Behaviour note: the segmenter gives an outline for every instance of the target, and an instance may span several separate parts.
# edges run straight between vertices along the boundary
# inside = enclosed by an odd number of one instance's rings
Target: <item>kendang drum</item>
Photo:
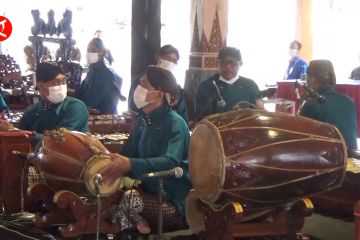
[[[90,135],[84,133],[73,131],[69,131],[65,129],[51,131],[46,133],[43,139],[39,144],[34,153],[35,157],[34,164],[36,168],[41,176],[53,190],[57,191],[62,190],[69,190],[81,196],[87,196],[96,195],[94,180],[94,176],[102,170],[107,165],[111,162],[108,151],[100,142]],[[109,185],[99,184],[99,190],[100,195],[107,196],[119,189],[122,180],[120,177],[114,184]]]
[[[193,187],[198,198],[208,204],[220,206],[232,201],[241,202],[245,210],[255,210],[288,203],[306,196],[331,189],[340,186],[345,176],[347,154],[345,142],[337,128],[332,125],[299,116],[295,116],[285,113],[276,113],[259,110],[247,109],[212,115],[202,120],[196,127],[191,137],[189,153],[189,166]]]

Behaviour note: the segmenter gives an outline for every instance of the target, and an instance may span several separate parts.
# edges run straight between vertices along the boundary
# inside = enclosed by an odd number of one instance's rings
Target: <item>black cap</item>
[[[36,69],[36,80],[40,82],[47,82],[53,80],[58,74],[62,74],[65,75],[65,74],[61,68],[58,63],[50,61],[46,61],[39,64]]]
[[[169,71],[165,69],[155,66],[149,66],[146,71],[147,76],[150,83],[155,89],[161,89],[163,92],[168,93],[174,96],[176,96],[177,90],[177,85],[176,80],[173,74]]]
[[[242,60],[240,50],[236,48],[232,47],[223,47],[225,48],[221,49],[218,55],[218,60],[222,60],[226,58],[227,57],[232,58],[242,63]]]

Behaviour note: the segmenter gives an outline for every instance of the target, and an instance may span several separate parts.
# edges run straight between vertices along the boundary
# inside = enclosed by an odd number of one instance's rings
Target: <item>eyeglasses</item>
[[[230,67],[235,67],[239,66],[240,62],[236,60],[231,60],[228,59],[224,60],[218,60],[218,65],[219,63],[220,67],[226,67],[228,65],[232,66]]]

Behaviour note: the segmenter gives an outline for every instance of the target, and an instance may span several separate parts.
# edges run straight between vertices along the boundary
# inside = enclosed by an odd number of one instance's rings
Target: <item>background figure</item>
[[[63,14],[63,20],[62,18],[58,24],[57,30],[57,34],[58,36],[62,33],[67,38],[71,38],[72,36],[72,29],[71,25],[72,21],[72,11],[68,9],[66,9],[66,10]]]
[[[290,58],[289,65],[287,69],[286,74],[284,78],[285,80],[294,79],[300,79],[304,80],[302,76],[306,76],[306,72],[308,65],[305,61],[298,56],[299,53],[302,47],[301,43],[295,40],[296,41],[291,42],[289,49]]]
[[[209,115],[217,113],[230,111],[237,107],[246,108],[250,107],[252,105],[258,108],[263,108],[263,104],[260,91],[256,83],[252,80],[239,75],[239,69],[243,62],[242,61],[241,55],[239,50],[233,47],[225,47],[218,53],[218,72],[209,78],[200,83],[195,95],[194,110],[195,108],[195,122]]]
[[[314,60],[310,62],[308,70],[307,83],[308,87],[322,95],[325,99],[323,102],[316,98],[310,98],[305,101],[300,111],[300,115],[335,125],[340,131],[344,138],[348,148],[356,150],[357,148],[357,113],[354,101],[348,96],[335,92],[336,79],[333,66],[331,62],[327,60]]]
[[[112,55],[110,50],[107,48],[106,47],[104,59],[107,66],[113,73],[115,77],[115,83],[120,93],[120,100],[122,101],[126,101],[126,98],[121,92],[123,81],[123,80],[120,76],[113,68],[112,66],[111,66],[114,61],[114,59]],[[97,30],[94,34],[94,38],[97,38],[102,39],[102,32],[101,30]]]
[[[353,70],[352,71],[349,78],[355,80],[360,80],[360,66],[358,67]],[[359,61],[360,59],[360,53],[359,55]]]
[[[107,63],[110,65],[112,65],[112,64],[114,60],[110,50],[107,48],[106,47],[104,59],[109,62]],[[94,34],[94,38],[97,38],[102,39],[102,30],[96,30]]]
[[[74,61],[79,63],[81,60],[81,52],[79,48],[74,45],[72,45],[70,55],[70,61]],[[59,48],[56,50],[55,57],[56,61],[66,61],[66,59],[62,59],[61,54],[62,56],[61,48]]]
[[[152,171],[163,171],[178,167],[183,168],[184,174],[180,179],[172,178],[164,179],[164,189],[167,195],[166,201],[163,205],[164,215],[164,229],[169,231],[177,229],[183,229],[187,227],[185,216],[185,198],[191,187],[187,166],[188,162],[188,146],[190,137],[188,128],[184,120],[167,106],[166,94],[176,95],[177,89],[176,79],[169,70],[154,66],[149,66],[143,76],[139,85],[135,88],[134,97],[136,106],[142,109],[141,113],[134,126],[129,138],[121,151],[121,155],[113,154],[111,164],[101,171],[104,184],[112,182],[124,175],[137,179]],[[113,221],[120,223],[123,230],[134,227],[142,233],[147,233],[151,230],[146,227],[147,223],[153,230],[157,228],[157,198],[156,194],[158,185],[155,179],[145,178],[138,190],[125,194],[115,210]]]
[[[25,61],[27,65],[27,70],[30,70],[35,71],[36,59],[35,52],[33,46],[35,45],[29,46],[31,45],[27,45],[24,47]],[[39,41],[39,43],[37,46],[37,50],[40,58],[40,62],[43,61],[48,61],[52,60],[51,52],[50,52],[49,48],[44,45],[42,41]]]
[[[46,33],[50,35],[51,36],[55,34],[56,34],[57,31],[56,27],[55,18],[55,13],[51,8],[47,14],[48,18],[48,22],[46,24]]]
[[[93,113],[106,114],[117,114],[117,107],[119,99],[121,95],[120,90],[117,86],[116,79],[113,72],[105,65],[104,58],[106,50],[102,40],[98,38],[93,38],[88,45],[87,50],[87,55],[86,55],[89,66],[89,70],[76,95],[76,97],[83,101],[87,106],[89,110]]]
[[[180,57],[177,49],[171,45],[165,45],[160,48],[155,56],[156,65],[168,70],[171,72],[173,71]],[[179,84],[177,90],[177,94],[176,99],[172,99],[168,98],[169,102],[171,108],[175,111],[188,123],[188,117],[186,107],[184,91]],[[139,84],[141,78],[144,74],[140,74],[135,76],[131,83],[131,86],[129,91],[128,100],[128,109],[135,112],[139,113],[140,109],[136,107],[133,99],[134,91]]]
[[[355,80],[360,80],[360,66],[358,67],[353,70],[352,70],[351,74],[349,78]]]
[[[40,33],[44,35],[45,37],[46,31],[46,25],[44,20],[40,18],[40,13],[38,9],[34,10],[32,10],[31,13],[33,17],[34,24],[31,28],[31,33],[35,36],[39,35]]]

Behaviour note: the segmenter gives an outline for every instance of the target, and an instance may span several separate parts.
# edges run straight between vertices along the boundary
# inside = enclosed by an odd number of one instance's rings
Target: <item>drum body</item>
[[[4,213],[9,214],[20,212],[22,210],[21,201],[22,196],[26,197],[27,181],[26,177],[28,172],[27,168],[28,164],[26,160],[15,154],[13,154],[13,151],[19,151],[25,153],[31,153],[31,148],[29,136],[29,132],[15,131],[10,131],[8,132],[0,132],[0,208],[0,214],[4,209]],[[25,200],[25,206],[26,204],[26,198]]]
[[[328,190],[340,186],[345,175],[347,154],[345,143],[338,129],[331,125],[306,118],[283,113],[275,113],[249,109],[247,110],[238,110],[225,113],[212,115],[202,120],[195,129],[191,137],[189,153],[189,166],[193,186],[198,197],[205,202],[212,203],[239,201],[246,207],[261,208],[290,202],[312,194]]]
[[[107,149],[98,141],[90,135],[74,131],[68,131],[64,129],[48,132],[40,143],[35,151],[35,156],[34,165],[42,177],[54,191],[64,190],[68,190],[72,191],[80,196],[96,195],[94,183],[94,176],[102,170],[105,166],[111,162]],[[122,179],[119,179],[114,185],[99,185],[100,195],[105,196],[109,195],[118,189]]]

